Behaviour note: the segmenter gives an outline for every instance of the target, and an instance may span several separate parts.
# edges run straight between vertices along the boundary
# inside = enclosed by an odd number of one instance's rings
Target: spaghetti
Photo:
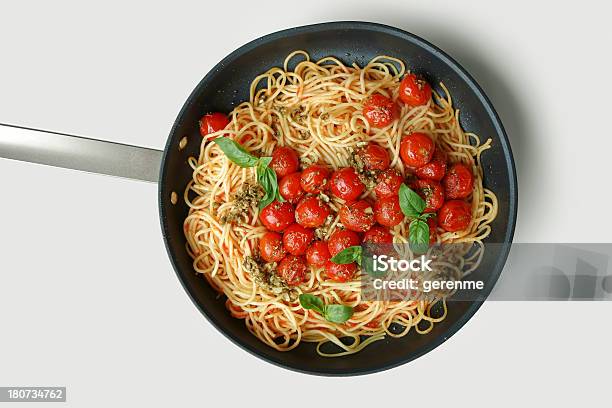
[[[477,135],[463,131],[459,123],[459,111],[453,108],[451,95],[442,83],[443,94],[436,93],[422,106],[401,105],[398,119],[381,128],[372,127],[363,115],[363,102],[372,95],[379,94],[397,100],[401,79],[407,72],[403,61],[387,56],[378,56],[361,68],[356,64],[348,66],[332,56],[313,62],[305,51],[295,51],[287,57],[282,68],[273,68],[255,78],[250,86],[250,99],[236,107],[229,115],[229,122],[224,129],[212,133],[202,141],[198,157],[191,157],[188,162],[193,169],[193,176],[183,196],[191,210],[183,225],[188,249],[196,272],[201,273],[216,290],[227,297],[226,305],[233,316],[244,320],[249,330],[262,341],[277,350],[286,351],[295,348],[302,342],[316,342],[319,355],[340,356],[357,352],[373,342],[387,337],[401,337],[414,330],[423,335],[447,315],[444,294],[435,300],[364,300],[360,289],[359,274],[347,282],[337,282],[326,279],[323,268],[313,268],[302,283],[291,290],[318,296],[325,302],[353,306],[354,314],[343,324],[332,323],[311,310],[305,310],[295,297],[263,287],[245,265],[247,258],[257,256],[258,241],[266,231],[260,220],[257,205],[251,205],[235,219],[228,218],[235,206],[239,193],[256,182],[256,168],[241,168],[229,160],[215,143],[207,143],[211,138],[225,136],[237,141],[247,150],[259,156],[270,156],[277,146],[289,146],[298,152],[303,168],[312,163],[324,163],[335,170],[352,165],[351,154],[366,142],[374,142],[387,149],[391,159],[390,166],[406,177],[410,172],[400,158],[400,143],[403,135],[415,131],[426,132],[434,140],[436,149],[445,152],[451,162],[465,164],[474,174],[473,190],[466,199],[471,209],[471,220],[467,228],[453,233],[437,228],[437,242],[475,244],[476,252],[458,254],[464,257],[455,274],[458,280],[478,266],[484,250],[482,240],[488,236],[497,211],[497,199],[493,192],[483,187],[481,155],[492,144],[490,139],[482,143]],[[328,197],[334,218],[326,228],[324,239],[340,227],[338,212],[344,201],[336,197]],[[403,222],[390,229],[395,244],[408,243],[408,223]],[[361,197],[375,199],[375,193],[369,188]],[[441,314],[432,312],[436,304],[441,305]],[[329,342],[340,348],[329,352]]]

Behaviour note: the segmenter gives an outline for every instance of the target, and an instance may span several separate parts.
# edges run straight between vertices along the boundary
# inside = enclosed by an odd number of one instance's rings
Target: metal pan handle
[[[4,124],[0,124],[0,158],[5,158],[108,175],[157,183],[163,151],[59,133]]]

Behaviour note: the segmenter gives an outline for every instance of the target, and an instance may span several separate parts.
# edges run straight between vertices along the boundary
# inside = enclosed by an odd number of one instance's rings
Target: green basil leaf
[[[404,184],[401,184],[399,191],[399,201],[401,209],[404,214],[409,217],[414,218],[418,217],[422,213],[426,206],[425,201],[414,191]]]
[[[305,309],[311,309],[316,311],[321,314],[324,314],[325,306],[324,302],[318,297],[310,294],[300,294],[299,299],[300,305]]]
[[[238,143],[231,139],[227,137],[218,137],[212,141],[217,144],[228,158],[230,160],[239,166],[247,168],[256,166],[259,162],[259,159],[251,154],[247,151]]]
[[[379,278],[384,276],[386,275],[386,271],[378,271],[374,269],[374,262],[372,253],[367,255],[362,258],[362,263],[361,265],[363,270],[369,275],[375,278]]]
[[[429,246],[429,241],[430,233],[428,223],[420,219],[415,219],[410,223],[409,228],[409,243],[412,250],[416,253],[425,253]]]
[[[361,264],[361,260],[362,250],[361,246],[352,246],[343,250],[330,259],[331,261],[337,264],[349,264],[353,262],[357,262],[357,263]]]
[[[283,197],[280,194],[278,186],[278,182],[276,174],[273,169],[268,166],[272,158],[270,157],[261,157],[257,164],[257,182],[261,185],[265,192],[265,197],[259,202],[259,208],[261,209],[265,207],[275,200],[281,202],[285,201]]]
[[[353,308],[349,306],[337,304],[332,304],[330,305],[326,305],[324,311],[324,315],[325,319],[331,322],[336,323],[343,323],[347,321],[353,314]]]

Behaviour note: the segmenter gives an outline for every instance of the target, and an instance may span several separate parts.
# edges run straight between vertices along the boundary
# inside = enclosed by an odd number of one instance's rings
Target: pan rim
[[[268,42],[300,34],[332,30],[367,30],[392,35],[414,44],[434,55],[455,71],[483,105],[495,128],[505,159],[510,181],[508,187],[508,226],[504,235],[504,246],[495,265],[490,279],[492,283],[496,283],[504,268],[509,253],[515,230],[518,207],[518,184],[514,159],[508,138],[501,121],[490,100],[476,80],[454,59],[441,49],[419,36],[398,28],[379,23],[362,21],[334,21],[294,27],[282,30],[257,38],[236,49],[220,61],[203,77],[184,103],[173,125],[167,140],[160,168],[158,199],[160,221],[165,247],[176,275],[193,303],[213,326],[227,338],[242,349],[267,362],[289,370],[306,374],[324,376],[351,376],[371,374],[394,368],[414,360],[438,347],[456,333],[473,317],[485,301],[474,301],[461,317],[450,325],[444,334],[412,354],[398,358],[394,362],[367,369],[357,369],[349,371],[343,369],[311,370],[294,366],[283,361],[261,353],[256,349],[242,342],[225,330],[224,326],[197,301],[195,295],[182,277],[176,258],[174,249],[170,246],[166,209],[170,201],[170,195],[164,182],[167,166],[167,159],[171,143],[183,116],[197,100],[197,96],[213,74],[218,70],[230,64],[239,56],[255,49],[259,46]]]

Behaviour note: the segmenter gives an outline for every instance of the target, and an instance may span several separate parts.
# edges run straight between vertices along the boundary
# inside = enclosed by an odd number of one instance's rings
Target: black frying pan
[[[410,69],[425,76],[433,86],[443,81],[453,96],[455,106],[461,110],[461,123],[463,127],[484,137],[493,137],[493,145],[483,156],[484,184],[498,195],[500,212],[492,225],[492,232],[486,243],[510,244],[513,235],[517,209],[517,182],[511,150],[501,123],[489,100],[471,76],[456,62],[442,51],[417,36],[389,26],[362,22],[334,22],[284,30],[252,41],[232,53],[216,65],[202,80],[186,101],[178,116],[167,141],[161,164],[159,179],[159,205],[161,224],[168,253],[178,277],[195,304],[214,326],[236,344],[260,358],[286,368],[307,373],[326,375],[354,375],[370,373],[398,366],[431,351],[460,329],[481,305],[482,301],[457,301],[450,304],[447,318],[426,335],[418,335],[413,331],[405,337],[376,342],[356,354],[338,358],[325,358],[318,355],[313,343],[303,343],[291,352],[278,352],[262,343],[247,330],[243,321],[231,317],[225,307],[225,302],[192,267],[192,261],[186,252],[182,226],[189,209],[180,198],[192,173],[186,159],[191,156],[197,156],[201,140],[197,121],[206,113],[212,111],[230,112],[234,106],[249,98],[249,85],[254,77],[274,66],[280,66],[289,52],[298,49],[307,50],[313,59],[333,55],[348,64],[355,62],[362,66],[374,56],[384,54],[404,59]],[[484,280],[486,289],[492,287],[502,270],[508,254],[508,244],[488,248],[480,267],[472,276],[476,280]],[[1,156],[102,172],[88,161],[80,166],[60,160],[51,151],[46,157],[32,158],[10,151],[0,142]],[[127,153],[131,147],[121,146],[123,156],[146,174],[133,175],[130,168],[106,172],[145,179],[150,171],[140,162],[134,162],[139,157],[146,162],[138,152]],[[187,135],[188,145],[180,151],[178,142]],[[173,205],[172,192],[178,193],[179,200]],[[154,163],[156,151],[148,151],[148,155]],[[95,143],[86,138],[78,142]]]

